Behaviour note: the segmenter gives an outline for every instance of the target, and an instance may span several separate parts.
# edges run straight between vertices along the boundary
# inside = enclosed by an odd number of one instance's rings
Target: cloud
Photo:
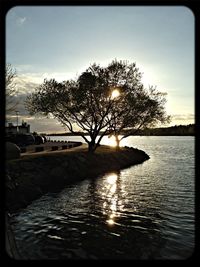
[[[20,26],[23,25],[25,23],[26,19],[26,17],[18,17],[16,21],[18,23],[16,24]]]
[[[34,91],[38,86],[39,85],[43,83],[44,79],[54,79],[59,82],[65,81],[67,80],[76,78],[73,72],[65,72],[67,73],[61,72],[55,72],[49,73],[51,72],[35,73],[28,72],[26,73],[19,73],[17,68],[17,77],[15,78],[15,82],[16,86],[19,91],[19,93],[29,93]]]
[[[59,123],[54,119],[47,118],[43,117],[33,117],[21,116],[21,121],[22,119],[25,121],[29,124],[30,124],[31,132],[33,132],[35,131],[39,133],[44,132],[46,133],[65,132],[64,126],[63,128],[60,123]]]
[[[21,124],[23,120],[24,121],[30,124],[30,130],[31,132],[44,133],[54,133],[58,132],[62,133],[66,131],[64,127],[57,121],[54,119],[52,119],[44,117],[36,117],[25,115],[20,115],[19,114],[18,119],[19,124]],[[7,122],[11,122],[15,125],[16,125],[17,119],[16,115],[12,115],[7,118]]]
[[[190,120],[194,120],[194,114],[189,113],[187,114],[176,114],[172,115],[172,119],[177,121],[181,120],[179,121]]]
[[[60,82],[72,79],[75,79],[77,75],[77,74],[75,75],[74,73],[70,72],[65,73],[63,72],[54,72],[50,73],[46,72],[47,73],[43,73],[42,76],[43,80],[46,79],[53,79],[53,77],[56,81]]]
[[[17,88],[20,94],[25,93],[29,93],[35,90],[38,85],[42,83],[44,79],[40,75],[36,74],[19,74],[21,75],[17,75],[17,77],[15,79],[16,88]]]
[[[14,68],[15,67],[17,71],[17,73],[23,73],[21,74],[25,73],[28,73],[29,71],[29,73],[33,70],[34,66],[29,64],[15,64]]]
[[[20,115],[23,116],[27,116],[29,112],[25,109],[24,102],[26,98],[30,93],[34,92],[37,87],[41,84],[42,84],[45,78],[47,79],[54,78],[58,81],[61,81],[69,79],[72,77],[72,73],[63,73],[56,72],[52,73],[21,73],[23,74],[17,73],[17,77],[16,77],[14,82],[16,86],[18,93],[16,96],[13,96],[13,103],[18,103],[16,110],[18,110]],[[9,115],[15,114],[15,111],[11,112],[5,115],[11,116]]]
[[[171,122],[166,126],[182,125],[194,124],[195,122],[195,115],[191,113],[187,113],[183,114],[175,114],[171,115]]]
[[[18,94],[18,95],[13,97],[13,103],[17,103],[17,105],[14,111],[7,112],[6,117],[12,117],[13,113],[14,115],[16,110],[19,111],[19,115],[27,115],[29,114],[27,110],[25,109],[24,102],[27,96],[27,94]]]

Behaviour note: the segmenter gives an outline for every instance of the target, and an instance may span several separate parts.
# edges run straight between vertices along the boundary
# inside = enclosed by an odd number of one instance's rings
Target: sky
[[[167,93],[166,113],[172,117],[171,124],[163,126],[184,125],[194,123],[195,96],[194,79],[194,46],[195,42],[194,29],[195,18],[191,10],[184,6],[133,6],[16,6],[9,10],[6,16],[6,63],[10,63],[16,70],[17,74],[15,82],[19,92],[17,97],[20,103],[17,109],[19,112],[18,119],[20,123],[23,119],[31,125],[31,131],[50,133],[63,132],[64,128],[54,119],[37,116],[30,116],[24,106],[24,98],[33,91],[46,79],[55,78],[58,82],[70,79],[75,79],[94,62],[106,67],[113,59],[126,60],[130,63],[135,62],[143,76],[142,81],[146,87],[150,85],[156,86],[158,91]],[[16,112],[8,116],[10,122],[16,123]]]

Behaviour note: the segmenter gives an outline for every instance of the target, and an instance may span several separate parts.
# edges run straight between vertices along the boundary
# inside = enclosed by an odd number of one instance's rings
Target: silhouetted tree
[[[76,125],[83,131],[78,133],[88,144],[89,151],[95,151],[96,148],[105,134],[109,133],[109,113],[114,103],[111,93],[109,88],[102,84],[101,78],[88,72],[86,72],[81,75],[77,81],[68,81],[59,83],[53,79],[49,80],[45,80],[43,84],[38,87],[36,91],[27,97],[25,104],[26,107],[32,115],[38,113],[42,113],[47,116],[51,114],[63,125],[67,127],[70,132],[75,133],[74,126]],[[84,132],[88,133],[89,137],[85,136]],[[91,69],[96,68],[95,64]],[[98,134],[102,134],[99,137]]]
[[[14,81],[17,75],[16,76],[16,71],[9,62],[8,64],[7,62],[5,73],[5,81],[6,89],[5,93],[6,99],[6,113],[14,111],[18,103],[17,102],[14,98],[16,96],[17,92],[16,85]]]
[[[167,116],[164,109],[164,105],[166,101],[165,97],[165,93],[158,92],[155,88],[151,87],[147,91],[143,88],[139,90],[127,90],[124,92],[125,96],[120,94],[119,99],[119,104],[114,111],[115,116],[113,116],[110,125],[110,129],[112,129],[116,140],[117,148],[119,145],[121,140],[137,133],[141,130],[143,130],[149,127],[153,127],[159,123],[165,123],[170,121],[170,116]],[[124,101],[120,101],[120,98],[126,99]],[[124,102],[124,107],[120,104]],[[122,109],[123,113],[121,114]],[[119,116],[116,115],[119,114]]]
[[[76,81],[71,80],[65,82],[59,83],[53,79],[49,80],[44,80],[44,83],[38,87],[36,91],[26,98],[26,107],[32,115],[39,112],[45,115],[51,114],[70,130],[73,134],[75,124],[89,135],[90,139],[81,132],[78,134],[88,143],[89,151],[94,151],[104,136],[111,133],[115,135],[117,140],[120,141],[118,137],[124,129],[130,130],[124,138],[133,132],[132,127],[140,128],[158,121],[162,122],[166,120],[161,93],[156,92],[155,89],[150,88],[150,92],[144,89],[141,79],[142,75],[136,67],[135,63],[129,64],[127,62],[114,60],[108,66],[103,68],[96,64],[91,65],[86,71],[82,73]]]
[[[121,140],[133,134],[135,134],[140,130],[144,129],[147,127],[152,127],[160,123],[165,123],[170,121],[170,116],[167,116],[164,107],[166,101],[165,97],[165,93],[158,92],[155,87],[152,86],[147,89],[146,90],[141,82],[142,75],[136,67],[135,63],[128,64],[128,62],[124,61],[119,61],[115,60],[107,67],[101,70],[101,77],[104,81],[104,85],[113,91],[118,93],[113,94],[113,104],[109,111],[109,125],[108,132],[109,132],[115,135],[117,147],[118,147]],[[123,134],[119,139],[119,135],[123,133]],[[96,74],[93,70],[93,74],[96,75]]]

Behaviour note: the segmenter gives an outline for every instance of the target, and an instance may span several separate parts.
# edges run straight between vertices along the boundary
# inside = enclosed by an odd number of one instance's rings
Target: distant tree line
[[[169,127],[157,128],[147,128],[143,130],[139,130],[138,133],[138,135],[147,135],[164,136],[191,136],[195,135],[195,126],[194,124],[190,124],[188,125],[178,125]]]
[[[147,128],[142,130],[138,130],[136,134],[133,135],[139,135],[146,136],[150,135],[161,136],[191,136],[195,135],[195,126],[194,124],[191,124],[187,125],[178,125],[169,127],[157,128]],[[64,132],[66,133],[51,133],[46,135],[51,136],[75,136],[80,134],[78,132],[73,133],[67,132],[69,133]],[[126,134],[126,130],[125,130],[120,134]],[[88,134],[86,133],[82,133],[86,135]]]

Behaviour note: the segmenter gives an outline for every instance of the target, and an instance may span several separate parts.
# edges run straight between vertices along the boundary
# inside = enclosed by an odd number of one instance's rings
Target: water
[[[185,259],[191,256],[194,250],[194,227],[195,223],[194,210],[195,183],[194,178],[194,137],[140,136],[125,138],[122,144],[135,147],[144,150],[151,158],[142,164],[125,169],[117,173],[110,173],[93,180],[86,180],[66,187],[60,192],[48,193],[12,217],[12,223],[20,253],[24,259],[78,259],[82,258],[95,259]],[[104,138],[103,143],[111,142],[109,138]],[[68,140],[76,140],[72,137],[61,137]],[[79,137],[75,139],[80,141]]]

